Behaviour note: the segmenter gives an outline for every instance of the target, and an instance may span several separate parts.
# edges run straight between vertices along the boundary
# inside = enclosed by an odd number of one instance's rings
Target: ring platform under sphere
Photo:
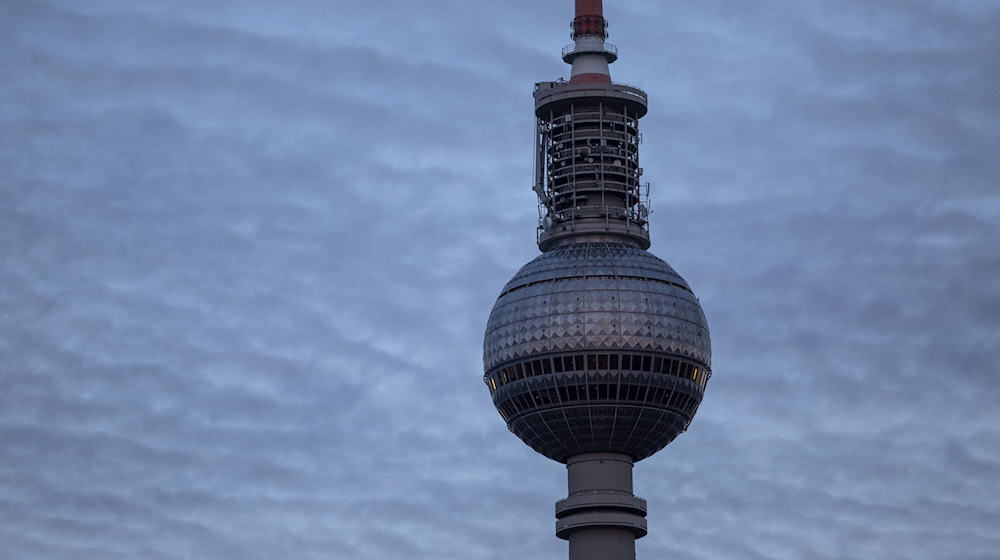
[[[686,282],[666,262],[639,248],[617,243],[587,242],[555,248],[527,263],[504,288],[490,315],[484,341],[485,379],[495,404],[512,432],[541,454],[562,463],[575,454],[594,452],[628,453],[637,462],[663,448],[688,426],[700,403],[711,371],[711,347],[706,319],[698,301]]]

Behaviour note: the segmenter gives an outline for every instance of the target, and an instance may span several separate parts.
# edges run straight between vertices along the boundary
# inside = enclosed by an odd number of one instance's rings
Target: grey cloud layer
[[[551,502],[563,495],[563,469],[535,455],[505,431],[481,384],[480,344],[485,318],[500,287],[533,253],[534,202],[530,190],[530,83],[567,74],[557,55],[571,7],[518,1],[490,8],[457,1],[427,2],[417,14],[399,2],[173,3],[14,1],[0,7],[0,425],[0,546],[9,558],[543,558],[566,554],[552,533]],[[691,432],[637,468],[637,491],[650,501],[650,535],[639,543],[640,558],[992,558],[1000,544],[1000,427],[997,349],[1000,344],[1000,167],[999,10],[989,2],[606,2],[614,40],[623,50],[614,75],[650,91],[642,165],[654,185],[653,247],[695,286],[712,325],[715,376]]]

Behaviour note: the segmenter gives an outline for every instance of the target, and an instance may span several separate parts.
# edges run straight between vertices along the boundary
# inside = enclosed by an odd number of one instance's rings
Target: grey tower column
[[[567,462],[568,482],[568,497],[556,503],[556,536],[569,541],[569,560],[635,560],[635,540],[647,534],[645,499],[634,497],[632,476],[633,462],[631,456],[615,453],[587,453],[570,457]]]

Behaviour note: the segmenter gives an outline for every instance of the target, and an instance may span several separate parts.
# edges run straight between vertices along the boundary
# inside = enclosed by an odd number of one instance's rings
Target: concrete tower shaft
[[[567,464],[568,480],[568,497],[556,503],[556,533],[558,537],[569,541],[569,556],[571,560],[631,560],[635,558],[635,539],[647,535],[646,501],[634,496],[632,478],[633,460],[627,455],[608,453],[592,453],[574,456]]]

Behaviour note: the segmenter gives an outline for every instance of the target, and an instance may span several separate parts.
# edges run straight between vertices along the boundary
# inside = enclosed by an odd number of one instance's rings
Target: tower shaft
[[[568,486],[569,497],[556,503],[556,533],[558,537],[569,541],[569,560],[635,560],[635,540],[646,535],[646,501],[633,495],[632,475],[633,461],[630,456],[616,453],[588,453],[571,457],[567,462]]]

